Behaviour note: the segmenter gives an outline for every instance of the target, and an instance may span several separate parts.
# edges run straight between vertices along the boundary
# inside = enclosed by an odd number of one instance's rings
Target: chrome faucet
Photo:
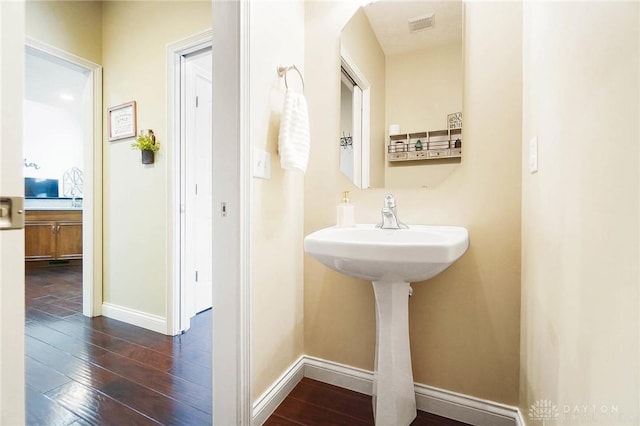
[[[382,217],[382,222],[376,226],[382,229],[406,229],[409,227],[403,223],[398,219],[395,200],[394,196],[391,194],[387,194],[384,199],[383,207],[381,211]]]

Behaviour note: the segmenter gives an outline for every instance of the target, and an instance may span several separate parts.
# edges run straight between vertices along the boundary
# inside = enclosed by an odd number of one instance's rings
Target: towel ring
[[[302,84],[303,92],[304,90],[304,79],[302,74],[295,64],[290,66],[286,67],[279,66],[277,70],[279,76],[282,77],[284,76],[285,82],[285,86],[288,90],[287,74],[289,70],[294,70],[299,74]]]

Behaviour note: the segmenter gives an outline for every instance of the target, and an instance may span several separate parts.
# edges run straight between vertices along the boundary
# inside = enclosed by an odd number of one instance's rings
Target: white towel
[[[308,110],[306,100],[303,94],[287,89],[284,100],[279,132],[279,151],[281,167],[286,170],[298,170],[305,174],[308,163],[310,147],[310,136]]]

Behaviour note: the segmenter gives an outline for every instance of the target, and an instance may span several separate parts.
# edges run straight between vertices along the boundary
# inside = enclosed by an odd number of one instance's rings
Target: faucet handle
[[[388,193],[390,194],[385,195],[384,200],[384,207],[389,208],[395,208],[395,199],[393,195],[394,194]]]

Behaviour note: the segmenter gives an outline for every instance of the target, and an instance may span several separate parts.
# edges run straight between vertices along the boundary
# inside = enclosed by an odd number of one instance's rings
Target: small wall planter
[[[150,150],[142,150],[141,153],[142,164],[153,164],[154,162],[154,151]]]
[[[132,148],[141,150],[141,156],[142,164],[153,164],[154,162],[155,152],[159,150],[161,144],[156,143],[155,133],[150,129],[140,131],[140,134],[136,137],[136,141],[132,144]]]

